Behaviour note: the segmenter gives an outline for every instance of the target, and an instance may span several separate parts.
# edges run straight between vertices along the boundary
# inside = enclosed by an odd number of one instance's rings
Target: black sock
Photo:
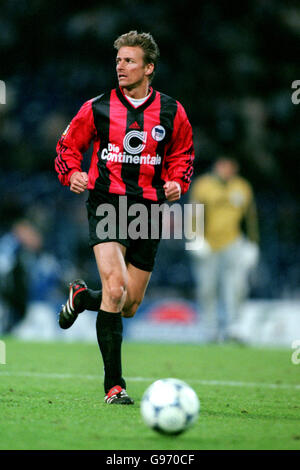
[[[102,299],[102,290],[96,290],[88,289],[78,293],[78,294],[75,299],[77,303],[76,302],[76,306],[82,309],[93,311],[98,311],[100,307]]]
[[[121,313],[113,313],[104,311],[100,309],[98,313],[96,324],[97,337],[99,346],[103,359],[105,376],[104,377],[104,389],[106,394],[113,386],[118,385],[126,389],[126,383],[122,376],[121,353],[121,348],[123,327]]]

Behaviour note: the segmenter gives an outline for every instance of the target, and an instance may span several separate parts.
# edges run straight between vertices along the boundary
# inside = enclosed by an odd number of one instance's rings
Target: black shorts
[[[98,244],[113,241],[120,243],[127,248],[125,258],[129,262],[136,267],[145,271],[151,272],[154,267],[155,259],[162,232],[162,216],[161,211],[158,211],[159,203],[144,199],[140,200],[127,196],[120,196],[116,194],[95,194],[91,191],[88,199],[86,203],[88,216],[89,228],[89,245],[92,247]],[[151,217],[154,204],[156,207],[158,216]],[[139,206],[131,207],[136,204],[143,204]],[[142,208],[142,212],[138,211]]]

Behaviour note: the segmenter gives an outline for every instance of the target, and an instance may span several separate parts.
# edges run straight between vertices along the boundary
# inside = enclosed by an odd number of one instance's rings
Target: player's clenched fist
[[[175,201],[179,199],[181,195],[181,187],[179,183],[174,181],[167,181],[163,187],[165,192],[165,195],[168,201],[171,202]]]
[[[70,190],[75,193],[79,194],[83,192],[87,189],[88,180],[88,176],[86,172],[79,172],[79,171],[73,173],[70,178]]]

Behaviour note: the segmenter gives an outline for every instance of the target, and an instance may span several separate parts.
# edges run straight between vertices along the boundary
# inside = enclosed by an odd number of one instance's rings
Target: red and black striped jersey
[[[183,194],[188,190],[192,176],[194,155],[192,129],[183,106],[173,98],[152,89],[146,101],[138,107],[134,107],[123,93],[121,88],[117,88],[85,102],[62,135],[57,145],[57,156],[55,160],[55,166],[60,182],[64,185],[69,185],[72,173],[80,171],[83,154],[93,141],[93,151],[88,176],[88,189],[97,192],[106,192],[144,198],[155,201],[165,200],[163,186],[166,181],[175,181],[179,183]]]

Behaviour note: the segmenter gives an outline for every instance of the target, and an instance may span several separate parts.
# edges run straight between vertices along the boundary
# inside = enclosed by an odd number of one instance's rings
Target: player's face
[[[153,71],[153,64],[144,64],[144,54],[143,50],[139,47],[126,47],[124,46],[119,49],[116,60],[116,68],[119,84],[123,88],[131,89],[136,88],[143,84],[147,81],[149,76]]]
[[[232,177],[236,175],[238,170],[236,165],[234,162],[227,160],[223,159],[225,160],[221,160],[216,163],[216,171],[217,173],[221,178],[222,179],[226,181],[230,180]]]

